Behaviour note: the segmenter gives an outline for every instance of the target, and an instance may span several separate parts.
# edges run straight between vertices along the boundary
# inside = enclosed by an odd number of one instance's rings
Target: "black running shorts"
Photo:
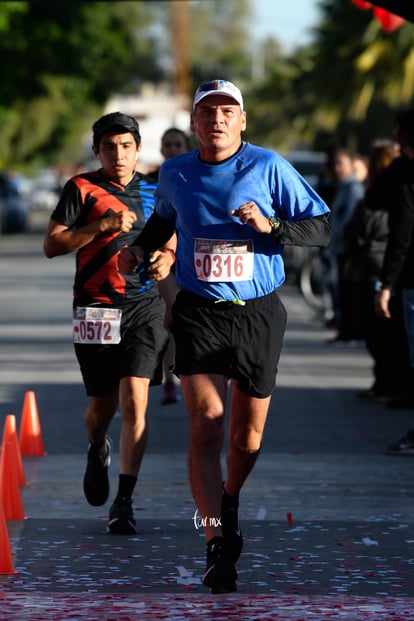
[[[78,360],[86,391],[89,396],[103,396],[117,389],[121,378],[129,376],[143,377],[151,379],[151,385],[161,384],[163,372],[162,365],[162,359],[168,340],[168,335],[164,327],[165,302],[158,296],[143,299],[122,307],[121,330],[121,340],[119,344],[106,345],[74,344],[76,355]]]
[[[180,291],[173,306],[171,330],[174,336],[176,351],[174,372],[178,375],[209,374],[218,374],[237,380],[240,389],[250,395],[260,398],[269,397],[275,385],[277,371],[286,324],[287,313],[277,293],[273,292],[266,296],[246,301],[245,306],[237,305],[232,302],[215,302],[186,291]]]

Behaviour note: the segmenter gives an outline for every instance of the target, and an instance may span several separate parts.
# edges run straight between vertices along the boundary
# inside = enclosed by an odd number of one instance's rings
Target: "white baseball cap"
[[[240,106],[243,111],[243,98],[239,88],[232,83],[226,80],[218,79],[200,85],[197,89],[195,93],[193,105],[193,112],[197,104],[204,98],[211,95],[221,95],[233,98]]]

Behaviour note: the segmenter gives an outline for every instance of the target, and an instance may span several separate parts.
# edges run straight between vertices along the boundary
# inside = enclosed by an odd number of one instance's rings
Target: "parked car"
[[[33,180],[30,201],[30,210],[51,212],[54,209],[59,199],[63,185],[62,179],[57,172],[50,168],[46,168],[41,170]]]
[[[28,181],[23,177],[3,171],[0,174],[0,232],[5,234],[26,232],[28,224]]]

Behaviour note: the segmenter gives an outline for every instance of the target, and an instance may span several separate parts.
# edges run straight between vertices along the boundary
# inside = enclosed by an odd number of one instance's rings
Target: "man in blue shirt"
[[[134,243],[119,256],[120,270],[129,272],[176,229],[178,239],[175,275],[180,289],[173,307],[172,329],[176,346],[175,372],[179,377],[190,420],[190,441],[188,468],[190,484],[205,531],[207,546],[207,565],[202,582],[214,593],[235,592],[237,576],[235,565],[242,550],[242,536],[238,519],[239,494],[258,457],[278,364],[286,322],[286,311],[276,291],[285,278],[282,255],[284,244],[325,246],[329,242],[328,207],[287,161],[277,154],[242,141],[242,133],[247,126],[241,91],[227,80],[214,80],[196,89],[191,117],[191,129],[197,136],[199,149],[170,159],[162,164],[155,196],[156,206],[154,214]],[[220,458],[224,437],[224,417],[228,395],[230,399],[229,441],[226,477],[222,474]]]

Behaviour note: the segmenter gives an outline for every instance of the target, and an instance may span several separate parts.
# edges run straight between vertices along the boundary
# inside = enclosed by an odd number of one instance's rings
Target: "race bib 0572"
[[[120,330],[122,311],[121,309],[111,308],[87,307],[75,307],[73,317],[73,338],[75,343],[88,344],[118,344],[121,340],[121,334]]]

